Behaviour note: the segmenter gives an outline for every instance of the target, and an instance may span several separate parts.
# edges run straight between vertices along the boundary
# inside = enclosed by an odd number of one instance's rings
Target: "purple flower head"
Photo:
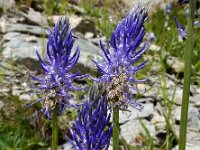
[[[179,23],[175,15],[174,18],[174,19],[179,32],[179,36],[184,40],[186,39],[186,33],[184,29],[183,31],[183,29]]]
[[[197,21],[194,21],[194,26],[196,27],[200,27],[200,21],[199,20],[195,20]]]
[[[149,33],[149,38],[150,42],[153,42],[156,38],[154,33],[152,32]]]
[[[146,21],[148,13],[146,7],[139,5],[133,8],[125,18],[120,22],[116,28],[115,32],[112,33],[110,40],[107,44],[107,46],[103,46],[102,42],[100,40],[100,45],[104,55],[105,61],[101,63],[93,60],[94,63],[102,75],[100,78],[97,79],[91,78],[97,82],[107,82],[107,94],[110,106],[114,106],[118,105],[120,109],[127,109],[128,104],[129,104],[136,108],[141,109],[144,107],[138,103],[132,98],[133,94],[131,94],[131,90],[139,92],[132,84],[144,82],[147,80],[139,80],[135,79],[134,75],[135,75],[137,71],[145,67],[146,61],[141,63],[138,65],[134,65],[141,56],[143,54],[144,54],[147,48],[147,44],[143,43],[141,47],[140,46],[142,41],[145,34],[144,22]]]
[[[185,16],[188,17],[189,15],[189,8],[187,8],[185,12]]]
[[[107,101],[102,96],[101,99],[97,99],[93,101],[87,101],[83,104],[82,109],[79,113],[77,119],[74,123],[74,129],[70,130],[72,136],[72,140],[68,138],[70,137],[65,136],[70,142],[76,150],[98,150],[102,149],[103,150],[107,150],[110,143],[110,139],[112,135],[112,126],[109,125],[109,122],[111,114],[107,114],[108,109],[107,108]]]
[[[171,13],[171,4],[169,3],[167,3],[165,7],[165,13],[167,14]]]
[[[39,59],[41,67],[45,73],[42,78],[33,77],[33,79],[39,81],[39,85],[38,90],[44,94],[44,98],[40,99],[32,104],[41,101],[43,105],[41,111],[45,114],[50,118],[52,110],[55,107],[56,103],[59,107],[58,113],[61,114],[66,106],[70,106],[69,100],[71,96],[67,93],[72,90],[81,90],[82,88],[77,87],[72,84],[74,79],[82,78],[86,76],[85,74],[81,76],[79,72],[75,74],[71,73],[70,70],[77,63],[80,53],[78,47],[71,57],[71,50],[73,46],[74,40],[69,22],[66,18],[63,17],[56,23],[54,27],[48,34],[48,38],[46,56],[46,61],[43,60],[37,50],[36,53]],[[30,106],[33,104],[29,105]]]

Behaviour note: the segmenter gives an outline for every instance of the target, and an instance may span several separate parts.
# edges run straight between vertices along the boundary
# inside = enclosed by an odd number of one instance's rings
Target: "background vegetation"
[[[161,149],[171,149],[177,141],[177,136],[174,131],[171,111],[173,104],[173,96],[170,102],[167,94],[166,81],[166,77],[165,73],[173,74],[181,81],[183,78],[183,71],[178,72],[174,71],[172,66],[167,63],[168,56],[178,57],[176,58],[181,62],[183,62],[183,49],[186,43],[178,38],[178,31],[174,22],[173,17],[176,16],[179,20],[181,25],[186,25],[185,10],[175,3],[173,3],[171,7],[171,11],[167,16],[165,10],[157,9],[150,14],[149,19],[146,24],[147,36],[149,32],[154,32],[156,40],[152,43],[160,47],[160,51],[147,51],[146,55],[151,57],[147,67],[137,75],[139,78],[146,77],[146,70],[153,72],[151,69],[153,65],[158,64],[160,67],[160,73],[165,81],[165,83],[162,88],[163,99],[160,103],[166,107],[165,112],[163,112],[167,126],[167,135],[163,142],[156,146],[144,123],[140,119],[140,122],[144,129],[145,134],[141,136],[145,139],[144,144],[148,150],[153,150],[155,146]],[[35,111],[39,109],[42,106],[37,105],[27,110],[19,99],[19,97],[13,97],[9,96],[5,97],[0,96],[0,98],[4,103],[4,107],[0,112],[0,150],[24,150],[47,149],[50,144],[51,126],[50,122],[43,117],[38,118],[33,115]],[[108,1],[104,0],[98,2],[93,0],[83,0],[78,3],[79,7],[83,8],[85,12],[84,16],[90,18],[95,24],[98,30],[98,36],[105,36],[108,40],[111,33],[121,19],[125,14],[123,7],[115,0]],[[43,12],[46,16],[59,15],[78,14],[78,12],[68,5],[70,5],[67,0],[45,0],[41,2]],[[200,28],[196,27],[195,30],[195,47],[193,51],[192,68],[192,84],[196,85],[200,88]],[[73,110],[68,110],[66,113],[68,117],[67,122],[62,122],[63,118],[60,118],[61,126],[62,127],[59,131],[59,144],[65,144],[64,133],[68,135],[70,123],[76,118],[77,113]],[[33,2],[30,0],[19,0],[15,8],[19,10],[22,5],[31,6]],[[136,147],[132,147],[122,140],[122,143],[131,149],[136,149]],[[39,128],[35,128],[35,125],[30,123],[33,118]],[[2,75],[0,79],[1,86],[3,86],[4,77]],[[0,75],[5,73],[5,69],[0,69]],[[77,96],[81,96],[81,93],[76,92]],[[148,40],[148,35],[145,39]],[[176,87],[173,91],[176,92]],[[5,109],[7,106],[10,109]],[[154,57],[155,55],[160,57]],[[86,81],[90,84],[90,81]],[[137,149],[141,149],[139,146]],[[0,52],[2,51],[0,47]],[[141,95],[138,95],[139,98]],[[66,118],[63,119],[66,121]]]

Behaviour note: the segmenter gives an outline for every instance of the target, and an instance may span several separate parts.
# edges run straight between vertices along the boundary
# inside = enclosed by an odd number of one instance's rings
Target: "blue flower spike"
[[[133,91],[137,92],[140,91],[134,85],[138,83],[146,82],[146,79],[142,80],[137,80],[134,76],[139,70],[145,67],[146,61],[136,65],[136,62],[140,59],[147,49],[148,44],[142,43],[145,33],[144,24],[148,17],[148,11],[146,7],[141,5],[138,5],[131,10],[128,14],[117,26],[115,31],[113,31],[110,40],[105,47],[100,40],[100,45],[103,52],[104,58],[104,62],[98,62],[94,60],[93,61],[96,66],[98,70],[102,75],[101,77],[96,79],[91,77],[94,81],[99,82],[105,82],[107,85],[107,94],[109,106],[113,107],[118,105],[121,110],[126,110],[129,104],[130,105],[139,110],[143,109],[143,106],[134,99],[132,93]]]
[[[171,12],[171,4],[169,3],[167,3],[165,7],[165,12],[166,14],[170,14]]]
[[[181,26],[176,17],[177,16],[174,16],[174,20],[176,24],[177,28],[179,32],[179,36],[184,40],[186,39],[186,32]]]
[[[149,35],[149,41],[152,42],[156,40],[155,34],[152,32],[150,32]]]
[[[73,126],[74,128],[70,130],[72,138],[72,139],[66,136],[66,138],[72,145],[75,150],[108,150],[108,148],[110,143],[110,139],[112,135],[112,127],[109,123],[110,118],[111,114],[109,113],[108,115],[107,110],[108,112],[107,106],[107,102],[105,98],[101,97],[101,99],[98,99],[94,101],[87,101],[83,104],[82,108],[79,112],[77,120],[75,121]]]
[[[39,86],[37,89],[39,92],[44,94],[43,98],[27,106],[28,107],[37,102],[42,102],[42,107],[41,111],[50,119],[52,111],[57,103],[59,107],[58,114],[62,114],[65,108],[69,106],[75,105],[70,103],[69,100],[72,97],[69,95],[69,91],[82,90],[82,88],[73,85],[73,80],[83,78],[88,75],[80,75],[80,72],[74,74],[69,71],[72,69],[78,61],[80,54],[79,48],[77,47],[73,55],[71,55],[71,51],[73,46],[74,40],[72,33],[72,29],[68,20],[64,16],[55,24],[54,28],[49,30],[46,54],[46,61],[42,59],[42,58],[37,50],[36,53],[39,59],[41,67],[44,72],[43,77],[39,78],[32,76],[33,79],[39,82]]]

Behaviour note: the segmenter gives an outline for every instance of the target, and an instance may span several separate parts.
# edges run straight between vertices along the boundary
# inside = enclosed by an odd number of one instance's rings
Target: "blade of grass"
[[[194,41],[193,34],[193,30],[194,14],[196,1],[194,0],[190,0],[189,3],[189,14],[187,18],[187,41],[186,47],[184,50],[184,59],[185,63],[184,74],[184,83],[182,99],[181,117],[180,126],[180,130],[179,135],[180,139],[179,144],[179,150],[185,150],[186,144],[186,136],[187,126],[188,108],[189,103],[190,85],[191,69],[192,51],[194,46],[193,39]]]
[[[119,107],[117,106],[116,105],[113,109],[113,150],[119,150]]]
[[[147,150],[154,150],[154,142],[152,137],[148,129],[142,121],[140,117],[138,117],[138,119],[145,133],[145,137],[144,135],[147,146]]]
[[[58,110],[58,106],[57,103],[54,109],[53,108],[52,121],[52,150],[57,150],[58,146],[58,113],[57,115]]]

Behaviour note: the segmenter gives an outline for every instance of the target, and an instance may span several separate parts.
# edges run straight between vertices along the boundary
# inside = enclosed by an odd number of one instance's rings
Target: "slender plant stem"
[[[119,107],[117,106],[116,105],[113,109],[113,150],[119,150]]]
[[[187,36],[186,47],[184,53],[185,64],[184,73],[184,83],[182,99],[181,118],[180,126],[179,141],[179,150],[185,150],[186,144],[186,138],[187,126],[188,108],[189,100],[190,86],[191,68],[192,52],[194,43],[193,45],[193,40],[194,42],[193,33],[193,29],[194,15],[196,0],[190,0],[189,3],[190,7],[189,8],[189,15],[187,18]]]
[[[57,116],[58,112],[58,106],[57,103],[54,109],[53,108],[52,121],[52,150],[57,150],[58,144],[58,114]]]

